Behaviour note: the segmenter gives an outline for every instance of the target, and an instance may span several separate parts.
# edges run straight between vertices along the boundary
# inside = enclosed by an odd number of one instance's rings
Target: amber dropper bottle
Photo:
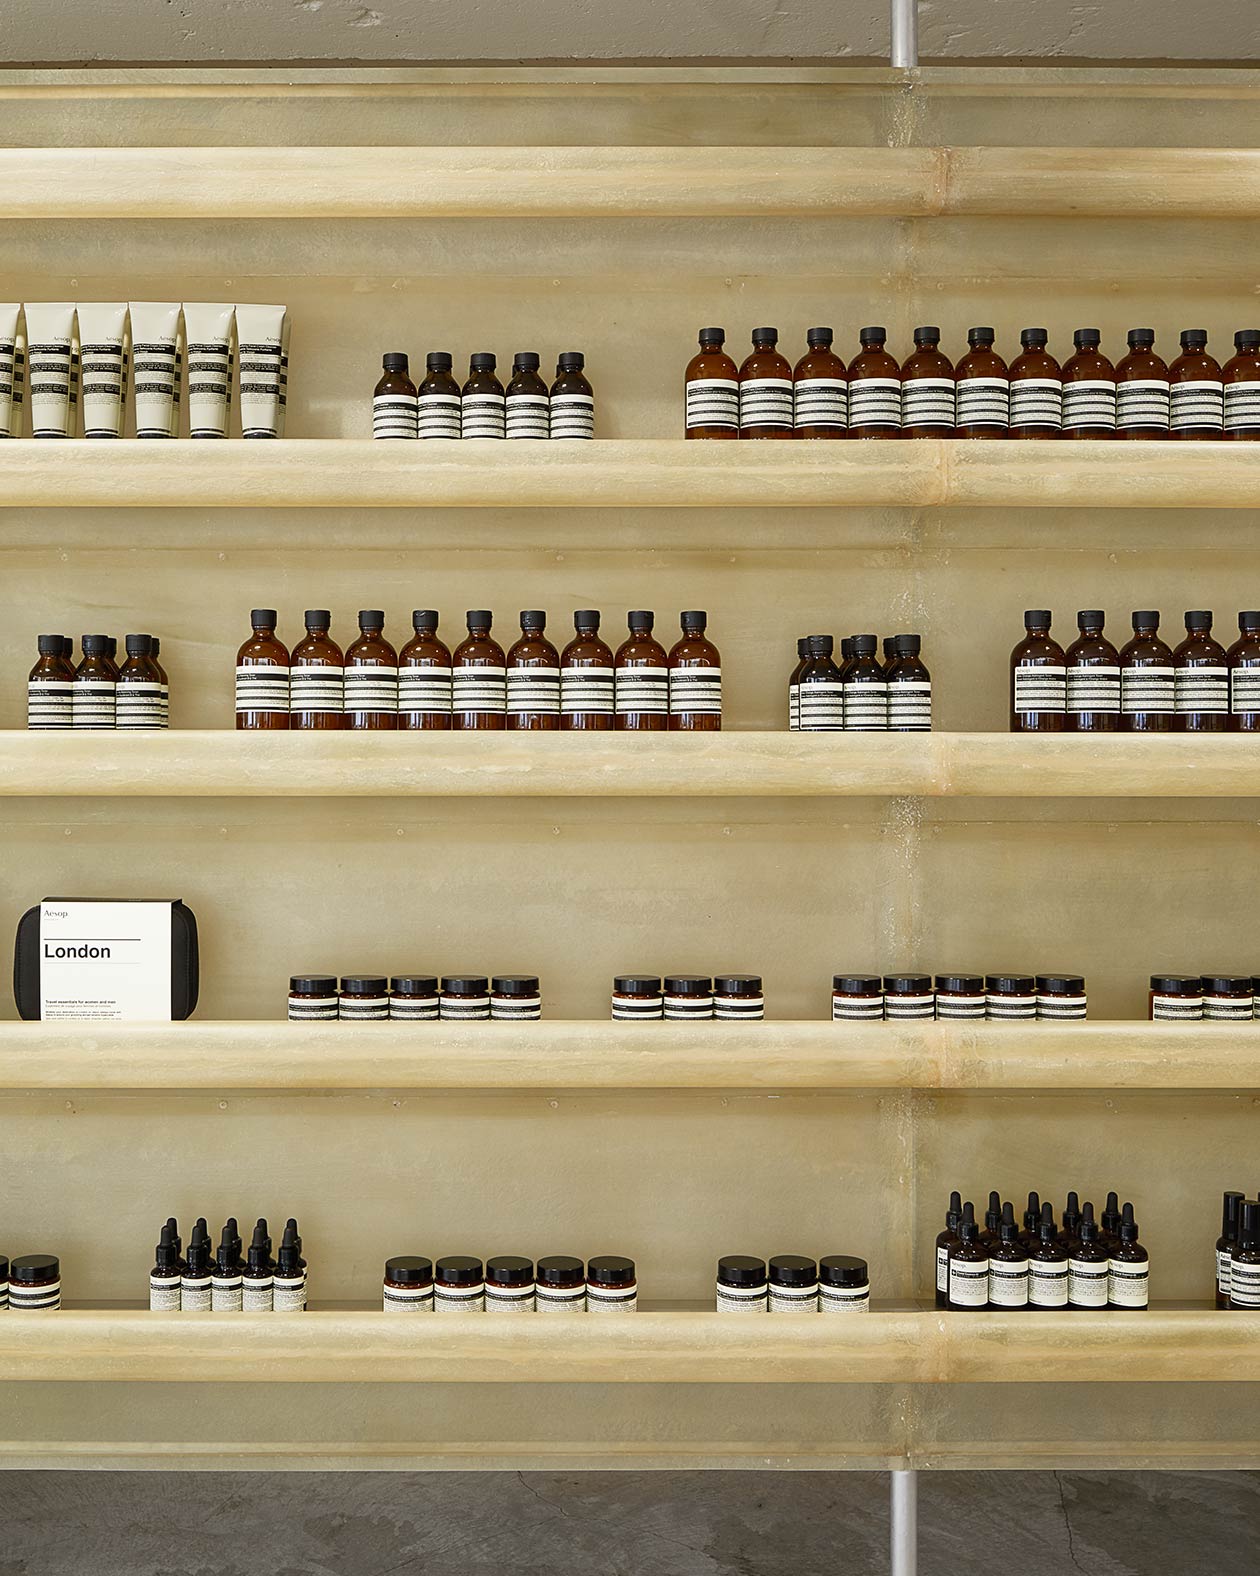
[[[268,1233],[266,1220],[261,1218],[256,1222],[243,1273],[243,1311],[248,1312],[273,1311],[275,1265],[271,1255],[272,1242]]]
[[[1260,1201],[1245,1199],[1241,1202],[1237,1240],[1231,1253],[1230,1294],[1229,1307],[1233,1310],[1256,1312],[1260,1307]]]
[[[243,1268],[241,1257],[242,1245],[235,1217],[229,1217],[225,1223],[211,1273],[211,1307],[213,1312],[238,1312],[242,1310]]]
[[[1138,1240],[1138,1230],[1132,1203],[1126,1202],[1120,1215],[1116,1241],[1110,1249],[1108,1302],[1111,1307],[1131,1311],[1146,1310],[1149,1304],[1149,1252]]]
[[[962,1212],[961,1194],[954,1190],[950,1196],[949,1206],[945,1219],[945,1229],[936,1237],[936,1274],[935,1305],[939,1308],[947,1308],[949,1304],[949,1254],[960,1242],[959,1230]]]
[[[949,1306],[951,1310],[974,1311],[988,1307],[989,1249],[981,1239],[972,1204],[968,1201],[964,1206],[959,1229],[960,1242],[950,1253]]]
[[[1012,1311],[1027,1309],[1029,1275],[1028,1252],[1020,1238],[1020,1229],[1014,1218],[1013,1204],[1004,1204],[997,1240],[989,1244],[989,1307],[994,1310]]]
[[[1037,1239],[1029,1252],[1029,1306],[1036,1309],[1062,1309],[1068,1306],[1069,1284],[1068,1248],[1056,1236],[1050,1205],[1046,1204],[1038,1230]]]

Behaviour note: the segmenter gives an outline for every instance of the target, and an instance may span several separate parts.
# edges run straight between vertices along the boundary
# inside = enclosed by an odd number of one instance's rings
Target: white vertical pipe
[[[891,65],[897,69],[915,69],[919,63],[918,40],[918,0],[891,0]]]
[[[912,1470],[891,1471],[890,1515],[891,1576],[917,1576],[917,1473]]]

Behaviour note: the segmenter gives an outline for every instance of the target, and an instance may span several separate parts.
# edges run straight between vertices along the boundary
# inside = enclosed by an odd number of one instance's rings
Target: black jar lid
[[[17,1257],[12,1260],[9,1267],[9,1279],[12,1284],[37,1284],[50,1282],[59,1279],[60,1271],[58,1257],[48,1254],[36,1253]]]
[[[382,996],[387,993],[388,985],[387,977],[382,976],[343,976],[341,982],[342,993],[375,996]]]
[[[932,992],[932,976],[925,974],[894,974],[883,977],[883,987],[886,994],[911,994],[918,995]]]
[[[819,1261],[819,1279],[822,1284],[840,1287],[861,1287],[869,1284],[869,1271],[867,1261],[859,1257],[835,1254],[823,1256]]]
[[[969,995],[983,995],[985,988],[985,977],[980,974],[954,974],[937,974],[935,978],[935,988],[938,993]]]
[[[492,981],[493,993],[498,996],[531,998],[538,996],[540,988],[539,976],[495,976]]]
[[[716,976],[713,982],[714,989],[717,994],[735,996],[745,995],[750,996],[761,995],[763,987],[762,976],[747,974],[729,974]]]
[[[586,1276],[584,1262],[579,1258],[567,1255],[551,1255],[538,1259],[536,1268],[537,1282],[542,1285],[564,1288],[572,1288],[584,1285]]]
[[[391,979],[391,991],[395,994],[427,996],[437,995],[438,981],[436,976],[417,976],[396,976]]]
[[[444,976],[441,982],[442,993],[461,995],[478,996],[487,995],[489,990],[488,978],[484,976]]]
[[[314,994],[336,995],[338,988],[338,979],[336,975],[322,975],[290,976],[290,992]]]
[[[433,1264],[429,1258],[422,1256],[400,1256],[387,1259],[384,1274],[385,1281],[393,1284],[409,1286],[426,1286],[431,1284],[433,1279]]]
[[[662,981],[660,976],[634,975],[614,976],[613,985],[614,992],[620,994],[644,994],[661,995]]]
[[[1019,995],[1030,995],[1035,993],[1036,983],[1035,976],[1024,974],[988,974],[986,978],[986,989],[996,994]]]
[[[713,991],[713,978],[691,975],[665,976],[664,987],[666,994],[682,996],[704,996],[711,995]]]
[[[9,1263],[7,1256],[0,1255],[0,1282],[6,1282],[8,1279]]]
[[[1204,981],[1201,976],[1151,975],[1150,980],[1150,990],[1158,994],[1169,995],[1197,996],[1202,994]]]
[[[438,1259],[435,1268],[436,1279],[447,1285],[460,1286],[469,1286],[479,1284],[483,1279],[483,1267],[480,1258],[460,1255],[449,1255]]]
[[[882,995],[882,980],[880,976],[836,975],[833,978],[833,992],[842,995],[871,996]]]
[[[769,1261],[768,1274],[770,1284],[789,1287],[802,1287],[811,1285],[817,1282],[818,1276],[817,1263],[811,1258],[786,1254],[772,1256]]]
[[[632,1259],[615,1255],[601,1255],[589,1259],[587,1267],[587,1278],[592,1284],[608,1286],[625,1286],[634,1284],[636,1279],[635,1264]]]
[[[1037,974],[1036,979],[1036,989],[1043,994],[1080,995],[1085,994],[1085,977],[1077,974],[1055,974]]]
[[[1220,975],[1203,977],[1202,984],[1204,993],[1215,995],[1233,995],[1250,994],[1254,990],[1251,976]]]
[[[531,1259],[510,1255],[499,1255],[488,1258],[485,1265],[485,1277],[488,1284],[510,1287],[520,1287],[532,1285],[534,1281],[534,1265]]]
[[[719,1258],[717,1268],[717,1280],[720,1284],[739,1287],[764,1287],[768,1278],[765,1261],[758,1257],[741,1255],[724,1255]]]

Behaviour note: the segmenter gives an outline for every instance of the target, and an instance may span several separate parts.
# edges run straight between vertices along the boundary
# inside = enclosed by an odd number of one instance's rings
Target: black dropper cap
[[[1118,1229],[1119,1240],[1123,1243],[1135,1243],[1138,1239],[1138,1226],[1134,1217],[1134,1207],[1131,1202],[1126,1202],[1123,1207]]]
[[[752,330],[751,339],[754,346],[760,348],[773,348],[777,345],[778,337],[778,329],[773,327],[757,327]]]
[[[426,355],[426,371],[433,372],[450,373],[453,366],[453,356],[447,352],[431,352]]]
[[[1056,1242],[1057,1235],[1053,1219],[1047,1218],[1044,1214],[1038,1225],[1038,1241],[1043,1246],[1050,1246]]]
[[[877,347],[883,345],[887,336],[886,328],[879,326],[862,327],[859,332],[859,341],[863,347]]]
[[[962,1203],[960,1191],[955,1190],[950,1193],[949,1205],[946,1216],[946,1229],[957,1233],[962,1211]]]
[[[717,349],[722,348],[726,336],[724,328],[718,327],[707,327],[699,329],[698,342],[702,348]]]
[[[854,637],[841,637],[840,648],[842,659],[846,661],[854,655],[853,643]]]
[[[429,633],[435,632],[438,626],[439,616],[437,610],[425,609],[413,610],[412,619],[413,629],[418,632]]]
[[[545,610],[521,610],[520,615],[520,626],[523,631],[536,631],[541,632],[545,630],[547,617]]]
[[[1213,621],[1213,613],[1208,610],[1190,610],[1185,612],[1184,619],[1185,627],[1188,632],[1203,632],[1210,633]]]
[[[807,330],[806,337],[808,346],[812,349],[817,348],[830,348],[834,338],[833,330],[829,327],[812,327]]]
[[[971,1243],[977,1241],[979,1234],[979,1228],[974,1216],[973,1206],[968,1202],[964,1207],[963,1215],[959,1225],[959,1236],[964,1243]]]
[[[1038,1226],[1041,1213],[1041,1206],[1039,1195],[1036,1191],[1030,1190],[1028,1196],[1028,1204],[1024,1214],[1024,1229],[1030,1235],[1034,1234]]]
[[[627,622],[629,630],[636,633],[651,633],[654,627],[654,612],[646,610],[633,610],[627,613]]]
[[[1241,1202],[1237,1240],[1239,1248],[1252,1249],[1260,1246],[1260,1200],[1245,1200]]]
[[[1033,609],[1024,611],[1024,625],[1026,630],[1030,632],[1047,632],[1051,626],[1052,616],[1050,610]]]
[[[271,1253],[272,1243],[267,1230],[267,1221],[261,1217],[256,1223],[248,1251],[248,1266],[252,1269],[268,1269],[272,1267]]]
[[[1101,1218],[1102,1229],[1114,1237],[1118,1229],[1121,1219],[1120,1203],[1117,1192],[1113,1190],[1108,1192]]]
[[[304,1266],[301,1254],[302,1246],[295,1219],[289,1219],[285,1226],[277,1258],[277,1268],[280,1274],[292,1277],[296,1275]]]
[[[1026,328],[1021,331],[1020,338],[1021,346],[1026,349],[1044,349],[1048,341],[1048,331],[1043,328]]]
[[[585,364],[584,353],[575,351],[560,353],[557,363],[557,372],[583,371]]]
[[[533,352],[517,352],[514,357],[513,364],[513,372],[538,372],[540,364],[540,358],[538,354]]]
[[[274,629],[278,620],[277,610],[271,609],[252,609],[250,616],[251,626],[255,629]]]
[[[700,610],[690,610],[681,612],[680,622],[683,633],[690,634],[704,634],[707,627],[707,612]]]
[[[587,609],[574,611],[574,623],[575,631],[582,633],[598,633],[600,626],[600,620],[601,616],[599,610]]]
[[[1240,1207],[1245,1195],[1237,1191],[1225,1191],[1223,1195],[1221,1236],[1230,1241],[1234,1241],[1237,1237]]]
[[[985,1214],[985,1229],[992,1234],[996,1234],[1001,1221],[1002,1209],[1002,1202],[999,1194],[995,1189],[989,1192],[989,1202]]]
[[[331,623],[331,610],[317,609],[311,609],[304,612],[304,627],[309,631],[327,631]]]
[[[1079,1228],[1081,1213],[1078,1193],[1074,1190],[1069,1190],[1062,1217],[1062,1223],[1065,1231],[1072,1235]]]
[[[1086,1201],[1082,1206],[1081,1217],[1079,1227],[1079,1237],[1082,1242],[1093,1242],[1098,1240],[1100,1235],[1100,1229],[1094,1215],[1094,1208],[1092,1202]]]
[[[160,1232],[160,1239],[155,1251],[155,1268],[160,1272],[174,1273],[179,1271],[179,1255],[173,1239],[169,1225],[164,1225]]]
[[[1052,1205],[1049,1200],[1042,1202],[1040,1217],[1036,1224],[1038,1233],[1043,1226],[1049,1225],[1053,1234],[1055,1230],[1055,1225]]]
[[[382,363],[384,371],[394,371],[408,373],[409,364],[407,353],[391,352],[383,354]]]
[[[995,331],[992,327],[980,326],[969,328],[967,335],[968,344],[973,348],[980,346],[991,346],[995,337]]]
[[[914,328],[913,339],[916,346],[934,346],[939,343],[941,332],[939,326],[922,326]]]
[[[1098,349],[1101,342],[1101,335],[1099,330],[1095,328],[1083,328],[1075,331],[1073,337],[1074,346],[1079,350],[1084,349]]]
[[[178,1229],[176,1217],[168,1217],[167,1224],[177,1255],[182,1254],[182,1241]]]
[[[39,635],[37,643],[39,656],[49,656],[60,657],[64,654],[63,637],[59,635]]]
[[[882,642],[882,653],[884,661],[889,663],[896,654],[896,636],[885,636]]]
[[[1180,335],[1180,345],[1184,351],[1205,349],[1208,341],[1207,331],[1203,329],[1188,329],[1182,331]]]
[[[240,1270],[241,1241],[235,1216],[229,1217],[225,1222],[216,1254],[216,1264],[221,1276],[229,1276]]]
[[[1151,349],[1155,341],[1155,331],[1150,328],[1129,329],[1127,336],[1127,343],[1131,349]]]
[[[1158,631],[1160,619],[1160,613],[1156,610],[1140,610],[1132,612],[1131,619],[1132,628],[1136,632],[1143,629],[1149,629],[1153,631]]]
[[[1020,1229],[1014,1218],[1013,1204],[1008,1202],[1004,1204],[999,1227],[999,1235],[1001,1242],[1007,1243],[1019,1242]]]
[[[492,625],[493,615],[491,610],[475,609],[466,611],[466,626],[470,632],[477,630],[484,630],[489,631]]]
[[[116,637],[110,636],[106,638],[107,645],[106,648],[108,656],[112,659],[116,657],[118,644]]]
[[[385,614],[383,610],[371,609],[363,609],[358,613],[358,624],[361,632],[378,631],[382,630],[385,622]]]
[[[474,372],[483,371],[493,372],[496,368],[496,356],[492,353],[473,353],[470,357],[470,370]]]
[[[198,1218],[190,1237],[187,1257],[188,1271],[191,1276],[202,1276],[209,1273],[211,1243],[205,1218]]]
[[[802,636],[797,639],[796,647],[798,658],[804,658],[808,653],[809,636]]]

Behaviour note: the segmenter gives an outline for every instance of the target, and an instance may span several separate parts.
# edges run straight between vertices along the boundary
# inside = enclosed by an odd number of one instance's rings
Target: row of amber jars
[[[955,366],[940,348],[941,329],[925,325],[914,330],[915,350],[902,365],[886,348],[886,329],[874,325],[860,330],[860,351],[848,367],[832,348],[832,329],[809,329],[807,354],[793,367],[777,348],[777,329],[754,329],[752,352],[738,369],[724,350],[724,329],[702,329],[699,352],[687,367],[685,436],[693,439],[751,439],[915,437],[1126,439],[1260,439],[1260,329],[1244,329],[1234,335],[1235,355],[1222,366],[1209,352],[1206,330],[1186,329],[1180,335],[1181,354],[1169,365],[1156,351],[1154,329],[1130,329],[1127,353],[1116,365],[1102,353],[1099,329],[1077,329],[1073,355],[1062,365],[1050,351],[1048,330],[1031,327],[1020,332],[1021,354],[1009,365],[994,347],[995,329],[981,326],[968,330],[968,351]]]
[[[415,975],[407,976],[342,976],[312,974],[290,977],[288,1015],[290,1021],[342,1020],[347,1021],[487,1020],[510,1021],[531,1020],[541,1018],[540,982],[537,976],[442,976]]]
[[[757,1021],[764,1018],[765,1003],[761,977],[748,974],[732,974],[715,976],[628,974],[614,977],[611,1001],[611,1018],[616,1021],[660,1020],[691,1021],[708,1019]]]
[[[587,1262],[570,1255],[550,1255],[536,1261],[514,1255],[498,1255],[485,1260],[467,1255],[448,1255],[433,1262],[428,1257],[407,1255],[387,1259],[384,1272],[383,1305],[385,1312],[416,1313],[430,1311],[456,1313],[495,1312],[631,1312],[637,1309],[637,1281],[634,1260],[618,1255],[597,1255]]]
[[[1001,1021],[1065,1020],[1086,1018],[1087,1002],[1084,976],[1072,974],[936,974],[908,974],[882,975],[837,975],[833,977],[832,1021],[978,1020]]]
[[[307,635],[290,653],[276,634],[276,610],[255,608],[250,615],[253,633],[238,651],[236,673],[236,728],[250,730],[298,729],[718,731],[722,724],[721,653],[707,637],[707,613],[695,609],[681,613],[681,635],[668,652],[654,636],[654,613],[643,610],[629,612],[627,636],[615,653],[600,637],[600,612],[582,609],[574,614],[575,635],[560,652],[546,636],[546,612],[528,609],[520,614],[521,635],[506,651],[493,636],[490,610],[468,611],[466,638],[451,651],[437,635],[438,613],[432,609],[413,612],[413,637],[399,652],[384,636],[385,614],[378,609],[359,612],[359,637],[343,653],[330,634],[331,614],[325,609],[305,613]]]
[[[1255,1014],[1255,1001],[1260,992],[1260,977],[1224,974],[1217,976],[1191,976],[1151,975],[1147,1014],[1151,1020],[1172,1021],[1250,1021]]]

